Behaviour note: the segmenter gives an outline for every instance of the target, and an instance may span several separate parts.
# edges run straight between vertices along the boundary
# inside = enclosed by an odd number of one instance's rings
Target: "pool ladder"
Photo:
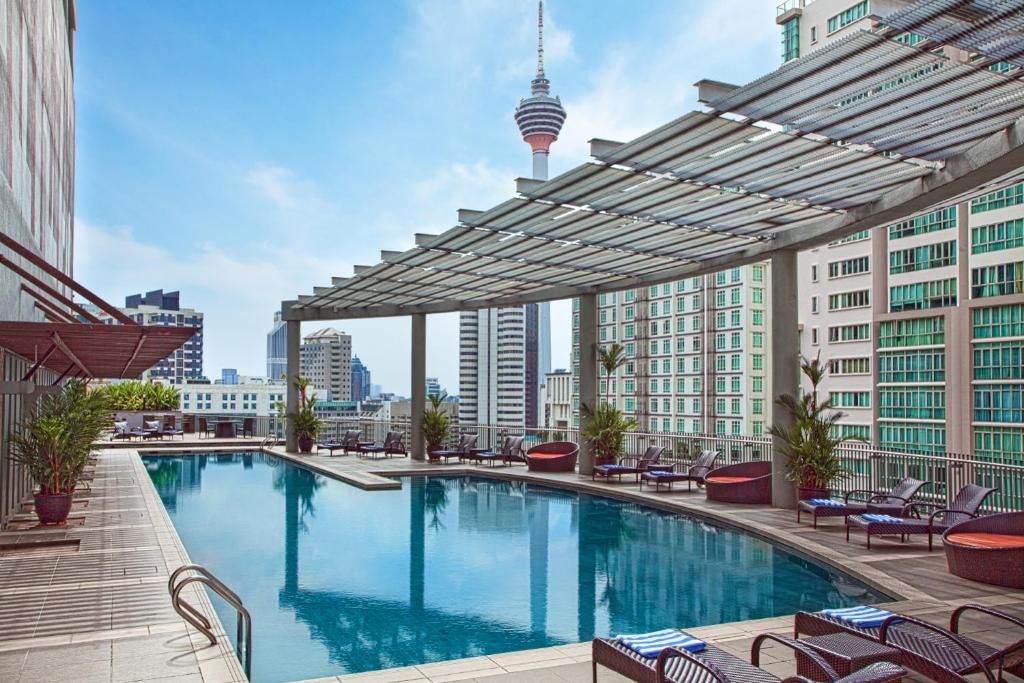
[[[246,676],[251,678],[252,626],[251,615],[244,606],[240,597],[203,566],[194,564],[181,566],[172,573],[168,581],[168,588],[174,610],[186,621],[207,637],[211,645],[218,643],[209,619],[180,595],[184,587],[194,582],[207,586],[234,608],[237,614],[236,653],[243,664]],[[186,571],[192,574],[179,579]]]

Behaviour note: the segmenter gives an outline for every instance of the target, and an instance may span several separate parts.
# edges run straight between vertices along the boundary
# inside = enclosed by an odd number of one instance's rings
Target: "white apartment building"
[[[770,325],[770,264],[758,263],[660,285],[599,296],[599,343],[606,345],[618,341],[624,346],[628,361],[612,376],[610,386],[602,370],[599,381],[599,400],[608,400],[638,421],[641,430],[678,434],[764,435],[771,420],[771,370],[767,336]],[[579,315],[573,307],[574,378],[579,376]],[[577,379],[573,384],[573,423],[579,424],[579,388]]]
[[[320,398],[324,400],[341,401],[352,401],[352,347],[351,336],[334,328],[328,327],[306,335],[300,349],[300,373],[321,390]]]
[[[243,379],[239,384],[213,384],[205,382],[185,382],[180,388],[180,403],[182,411],[188,413],[220,415],[270,416],[278,413],[278,404],[286,400],[287,383],[283,380],[275,380],[252,377]],[[311,394],[321,394],[317,388],[311,387],[307,391]]]
[[[562,368],[546,374],[543,392],[544,419],[543,424],[546,429],[563,431],[569,429],[572,423],[572,373]]]
[[[801,344],[804,355],[821,355],[831,368],[823,387],[847,416],[841,428],[887,448],[920,452],[972,452],[981,459],[1024,464],[1024,185],[1014,185],[961,204],[941,207],[890,226],[881,226],[799,255]],[[899,0],[790,0],[778,6],[777,21],[782,31],[782,58],[785,63],[854,31],[875,28],[880,17],[909,4]],[[970,62],[970,54],[947,46],[941,52],[952,61]],[[911,46],[921,42],[921,36],[908,32],[897,38]],[[1010,64],[995,64],[991,70],[1011,72]]]
[[[526,354],[526,306],[460,312],[460,382],[459,386],[460,420],[466,423],[519,426],[526,424]]]

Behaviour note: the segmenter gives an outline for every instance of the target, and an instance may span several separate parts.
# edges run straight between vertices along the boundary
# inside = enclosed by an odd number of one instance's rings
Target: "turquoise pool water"
[[[193,561],[207,566],[239,594],[254,617],[253,681],[288,681],[584,641],[596,636],[750,619],[883,600],[861,584],[737,530],[620,501],[537,486],[472,477],[403,477],[401,490],[368,492],[261,453],[146,457],[142,459]],[[216,600],[222,622],[232,628],[235,614]]]

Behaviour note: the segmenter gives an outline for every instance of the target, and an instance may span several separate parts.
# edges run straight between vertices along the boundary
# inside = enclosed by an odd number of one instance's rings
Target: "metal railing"
[[[209,619],[181,596],[182,590],[188,585],[195,583],[207,586],[234,608],[237,614],[236,653],[243,665],[247,677],[251,678],[252,640],[252,623],[251,616],[239,596],[230,589],[203,566],[194,564],[180,566],[169,576],[168,587],[173,609],[186,621],[207,637],[211,645],[218,643]],[[194,575],[186,576],[179,581],[179,576],[191,571]]]
[[[918,454],[881,449],[868,444],[853,442],[840,446],[841,461],[850,474],[833,488],[837,496],[858,489],[882,490],[890,488],[899,479],[909,476],[931,482],[920,496],[932,502],[948,504],[964,484],[972,483],[999,488],[998,492],[990,496],[985,507],[986,512],[1024,510],[1024,465],[981,460],[968,453]],[[719,450],[718,465],[772,459],[771,437],[710,434],[682,434],[665,432],[631,431],[625,435],[625,453],[641,455],[650,445],[665,448],[661,461],[683,467],[690,463],[703,450]],[[478,435],[478,447],[499,448],[506,436],[525,436],[524,447],[548,441],[580,441],[579,428],[528,428],[519,426],[455,423],[450,436],[453,442],[462,434],[470,433]],[[363,439],[383,443],[388,430],[404,433],[407,446],[411,435],[411,423],[408,417],[385,420],[361,417],[327,419],[323,421],[323,438],[339,438],[346,430],[359,429]],[[256,437],[272,435],[284,439],[284,420],[277,417],[256,417]]]

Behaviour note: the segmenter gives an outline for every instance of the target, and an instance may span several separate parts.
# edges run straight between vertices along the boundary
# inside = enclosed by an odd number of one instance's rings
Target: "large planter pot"
[[[300,452],[308,454],[312,451],[314,441],[312,437],[306,436],[298,436],[298,444]]]
[[[798,486],[798,495],[800,501],[815,499],[827,499],[831,497],[831,490],[827,488],[823,488],[806,486]]]
[[[40,523],[44,525],[51,525],[63,523],[69,515],[72,504],[73,494],[69,493],[63,494],[48,494],[38,493],[34,495],[35,510]]]

